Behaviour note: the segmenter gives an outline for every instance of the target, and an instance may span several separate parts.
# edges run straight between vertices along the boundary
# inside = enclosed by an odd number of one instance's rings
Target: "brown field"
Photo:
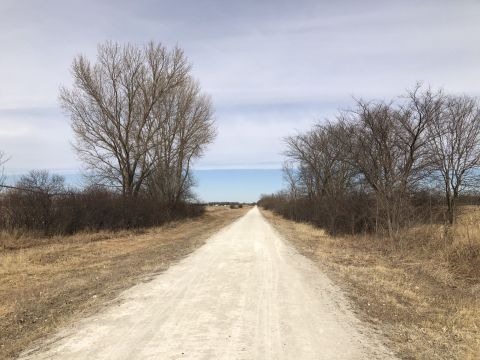
[[[123,290],[140,281],[148,281],[149,277],[168,268],[172,264],[202,245],[209,236],[245,213],[250,207],[235,210],[219,207],[208,208],[205,214],[199,218],[180,221],[155,228],[137,231],[86,233],[65,237],[41,238],[23,235],[0,234],[0,359],[12,358],[32,343],[57,329],[68,322],[96,311],[113,299]]]
[[[399,357],[406,359],[480,359],[480,209],[472,207],[463,208],[458,224],[454,230],[454,240],[447,240],[440,225],[413,228],[401,237],[401,241],[394,243],[367,235],[332,238],[323,231],[310,225],[287,220],[268,211],[262,211],[268,220],[303,254],[317,263],[345,292],[350,299],[358,316],[385,334],[392,348]]]

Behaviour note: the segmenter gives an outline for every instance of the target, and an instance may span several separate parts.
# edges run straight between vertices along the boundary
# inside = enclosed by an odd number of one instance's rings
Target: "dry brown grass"
[[[117,296],[119,292],[139,281],[145,281],[154,274],[166,269],[173,263],[203,244],[210,235],[246,212],[248,208],[231,210],[227,208],[211,208],[201,217],[168,224],[161,227],[140,231],[88,233],[65,237],[41,238],[19,234],[0,234],[0,359],[12,358],[36,340],[52,332],[63,324],[96,311]]]
[[[480,359],[480,270],[477,252],[480,247],[480,211],[476,208],[464,208],[457,227],[452,230],[456,236],[444,236],[445,231],[440,225],[419,227],[410,230],[394,243],[370,236],[352,236],[332,238],[323,231],[307,224],[295,223],[264,210],[264,214],[279,231],[302,253],[315,261],[346,293],[351,300],[359,317],[381,330],[390,341],[393,349],[403,359]]]

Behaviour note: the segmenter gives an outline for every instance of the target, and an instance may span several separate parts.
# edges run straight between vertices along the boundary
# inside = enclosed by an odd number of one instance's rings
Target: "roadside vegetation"
[[[302,252],[319,262],[333,277],[342,280],[362,315],[379,326],[389,336],[400,355],[405,358],[478,358],[480,354],[480,315],[479,311],[480,283],[479,173],[480,167],[480,107],[478,99],[465,95],[451,95],[419,85],[399,98],[386,101],[372,101],[358,100],[353,110],[340,112],[337,118],[317,125],[310,131],[288,137],[284,172],[287,188],[279,193],[262,197],[259,205],[299,224],[293,223],[274,217],[276,223]]]
[[[204,212],[204,206],[190,203],[182,200],[174,204],[170,204],[142,193],[135,196],[124,196],[120,193],[102,186],[90,186],[81,190],[70,190],[66,185],[63,177],[44,171],[34,170],[21,177],[14,187],[10,188],[0,195],[0,227],[5,232],[9,232],[21,241],[21,238],[35,235],[39,237],[61,235],[70,235],[82,231],[120,230],[151,227],[182,218],[199,216]]]

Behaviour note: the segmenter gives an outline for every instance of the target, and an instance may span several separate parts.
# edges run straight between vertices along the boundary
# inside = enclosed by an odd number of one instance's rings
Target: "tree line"
[[[84,55],[75,56],[71,68],[73,86],[60,88],[60,104],[65,113],[70,117],[72,130],[75,137],[74,150],[84,164],[89,185],[83,190],[67,189],[63,178],[44,171],[33,171],[23,177],[2,195],[0,223],[3,227],[21,227],[29,229],[42,229],[51,234],[53,219],[62,218],[62,214],[78,214],[56,227],[56,232],[71,232],[83,228],[111,228],[155,225],[174,216],[199,212],[197,206],[187,211],[188,202],[194,198],[192,191],[194,181],[191,170],[192,163],[201,156],[216,136],[212,103],[192,74],[191,66],[182,49],[176,47],[170,50],[162,45],[151,42],[142,47],[129,44],[123,45],[113,42],[107,42],[98,46],[97,58],[93,63]]]
[[[404,95],[390,101],[356,99],[353,109],[339,112],[334,121],[327,121],[316,125],[309,131],[287,137],[284,170],[287,189],[271,196],[263,196],[260,203],[297,220],[311,221],[327,229],[332,233],[383,232],[394,238],[404,226],[427,219],[451,224],[455,222],[457,205],[461,199],[476,193],[478,189],[480,158],[480,107],[478,98],[466,95],[454,95],[418,85]]]

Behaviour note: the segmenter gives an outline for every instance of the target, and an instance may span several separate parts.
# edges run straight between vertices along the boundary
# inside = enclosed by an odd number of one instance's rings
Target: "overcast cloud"
[[[454,92],[479,93],[480,65],[480,2],[476,1],[233,1],[148,1],[40,1],[0,0],[0,148],[11,157],[6,170],[13,172],[33,168],[68,169],[75,170],[81,167],[69,145],[72,138],[68,119],[58,110],[58,86],[70,84],[69,67],[74,56],[80,52],[95,57],[97,44],[108,39],[142,44],[150,40],[159,41],[168,46],[180,45],[193,64],[193,73],[214,100],[219,136],[196,168],[277,168],[281,165],[282,137],[309,127],[315,122],[334,115],[336,109],[348,107],[352,96],[383,98],[398,95],[419,81]]]

